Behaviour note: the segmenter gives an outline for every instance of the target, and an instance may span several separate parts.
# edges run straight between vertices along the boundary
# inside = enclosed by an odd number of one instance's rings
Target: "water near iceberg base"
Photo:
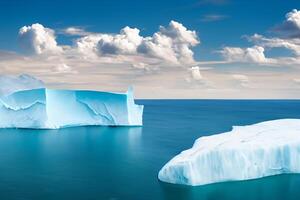
[[[38,89],[24,90],[14,92],[10,94],[0,96],[0,128],[29,128],[52,129],[75,126],[92,125],[105,125],[116,126],[120,125],[125,126],[138,126],[142,125],[143,105],[135,105],[134,101],[132,89],[129,89],[127,93],[122,94],[116,93],[89,91],[58,90],[43,88]]]
[[[167,163],[160,171],[158,176],[161,181],[178,184],[192,185],[194,186],[226,181],[245,180],[254,179],[272,175],[287,173],[300,173],[300,119],[284,119],[280,120],[269,121],[247,126],[233,127],[232,131],[216,135],[198,138],[192,148],[182,152]]]

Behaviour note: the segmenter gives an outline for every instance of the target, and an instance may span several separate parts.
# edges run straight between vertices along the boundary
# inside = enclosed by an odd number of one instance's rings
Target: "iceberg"
[[[300,119],[281,119],[245,126],[236,126],[229,132],[210,136],[202,137],[196,140],[192,148],[184,151],[172,159],[159,171],[158,178],[162,181],[170,183],[196,186],[227,181],[233,181],[255,179],[267,176],[276,175],[286,173],[300,173]]]
[[[45,84],[40,80],[34,77],[27,74],[22,74],[18,76],[6,75],[0,75],[0,96],[8,95],[13,93],[19,91],[30,89],[34,89],[43,88],[45,87]]]
[[[55,129],[69,127],[91,125],[114,126],[142,126],[143,105],[136,105],[134,101],[133,91],[130,87],[126,93],[117,93],[81,90],[59,90],[46,88],[39,80],[27,75],[22,75],[15,79],[9,78],[0,78],[0,83],[12,83],[11,87],[0,85],[0,128],[22,128],[45,129]]]

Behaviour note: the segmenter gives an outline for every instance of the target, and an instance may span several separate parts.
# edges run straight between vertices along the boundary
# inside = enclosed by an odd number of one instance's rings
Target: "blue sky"
[[[264,33],[276,24],[280,23],[283,19],[285,14],[292,9],[300,7],[300,1],[294,0],[253,0],[249,1],[243,0],[236,1],[232,0],[185,0],[143,1],[133,0],[129,1],[121,0],[101,0],[83,1],[85,0],[65,1],[56,0],[50,1],[30,0],[26,1],[16,0],[1,0],[0,5],[0,19],[1,29],[0,48],[5,49],[18,51],[18,45],[16,40],[19,28],[25,25],[29,25],[37,22],[49,27],[58,29],[70,26],[81,26],[93,32],[117,32],[124,26],[136,27],[142,30],[141,35],[150,35],[157,30],[157,27],[162,24],[166,24],[171,20],[175,20],[196,31],[200,36],[202,44],[195,48],[195,57],[202,60],[214,59],[217,55],[211,53],[215,50],[225,45],[232,45],[247,46],[247,41],[240,39],[242,35],[246,35],[256,33]],[[204,16],[214,15],[223,16],[219,19],[210,21],[206,21]],[[66,43],[70,42],[62,37],[58,37],[59,41]]]
[[[67,34],[63,31],[70,27],[76,27],[88,33],[97,34],[101,33],[118,34],[123,27],[139,28],[141,37],[152,36],[154,32],[158,32],[160,24],[166,28],[172,19],[190,30],[196,32],[199,44],[187,44],[192,51],[195,64],[180,63],[186,65],[187,73],[196,69],[191,67],[199,67],[202,76],[206,74],[217,78],[222,73],[232,75],[245,86],[249,84],[249,76],[262,76],[273,72],[284,71],[288,77],[293,73],[298,73],[298,69],[293,68],[299,63],[290,64],[294,58],[295,51],[280,44],[271,43],[269,39],[274,38],[287,39],[273,29],[279,26],[281,31],[285,26],[286,14],[300,8],[300,1],[292,0],[255,0],[249,1],[239,0],[192,0],[138,1],[134,0],[128,1],[85,1],[81,0],[69,1],[42,1],[30,0],[26,1],[16,0],[0,0],[0,22],[1,26],[0,37],[0,51],[5,52],[14,52],[19,62],[22,57],[26,57],[36,64],[42,58],[35,55],[24,53],[24,49],[20,48],[20,37],[19,29],[24,26],[29,26],[38,23],[54,31],[55,40],[59,46],[71,46],[80,36],[75,34]],[[215,84],[217,80],[209,79],[197,85],[184,74],[182,79],[192,82],[191,93],[185,96],[193,98],[194,90],[199,90],[200,93],[207,90],[218,90],[213,94],[206,94],[202,97],[236,98],[241,90],[254,90],[255,86],[240,88],[235,93],[228,92],[233,88],[226,88],[220,92],[218,85],[224,83]],[[147,70],[146,80],[142,80],[145,87],[152,88],[152,84],[145,85],[149,73],[158,74],[154,69],[159,68],[159,74],[166,74],[162,77],[169,80],[169,76],[180,77],[173,71],[181,71],[175,67],[171,69],[162,67],[162,63]],[[291,92],[278,92],[281,88],[273,88],[270,93],[274,94],[274,98],[295,98],[296,88],[291,88]],[[264,48],[264,55],[267,59],[258,57],[261,55],[248,55],[245,49],[256,45]],[[186,87],[186,83],[182,83],[177,89],[175,85],[166,89],[170,92],[177,90],[169,96],[175,97],[179,95],[182,88]],[[63,61],[60,65],[78,69],[79,67],[70,65],[78,62],[59,57]],[[32,74],[51,82],[49,77],[42,73],[38,70],[32,70]],[[18,70],[9,71],[1,70],[5,73],[11,74],[15,72],[31,72],[28,68],[17,67]],[[61,74],[55,73],[51,75],[51,80],[60,80]],[[153,55],[142,52],[144,59],[152,59]],[[126,75],[126,79],[132,76],[137,77],[143,72],[134,72],[135,74]],[[247,39],[256,33],[264,38],[261,38]],[[96,72],[101,74],[103,70],[107,73],[107,69],[97,68]],[[290,65],[281,69],[271,67],[275,65],[277,66]],[[139,81],[131,83],[139,88]],[[263,98],[263,90],[256,95]],[[240,48],[239,53],[230,47]],[[295,44],[295,38],[287,40]],[[254,48],[254,52],[260,52],[260,48]],[[117,62],[128,63],[128,59]],[[7,67],[11,61],[2,64]],[[123,72],[121,73],[128,74],[132,69]],[[289,77],[294,80],[298,80],[298,77]],[[282,82],[277,82],[276,84],[282,85]],[[244,58],[235,58],[242,55]],[[276,58],[276,61],[268,58]],[[156,62],[151,61],[151,65]],[[200,97],[196,94],[195,98]],[[196,77],[198,73],[197,68]]]

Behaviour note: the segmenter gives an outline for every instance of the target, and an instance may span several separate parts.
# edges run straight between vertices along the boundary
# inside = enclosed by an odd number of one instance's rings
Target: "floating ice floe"
[[[268,121],[252,125],[233,127],[232,131],[211,136],[201,137],[197,139],[192,148],[184,151],[169,161],[160,171],[158,176],[160,180],[169,183],[190,185],[194,186],[227,181],[247,180],[285,173],[300,173],[300,119],[282,119],[280,120]]]

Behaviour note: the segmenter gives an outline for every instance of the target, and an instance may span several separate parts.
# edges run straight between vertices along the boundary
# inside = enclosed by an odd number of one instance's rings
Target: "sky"
[[[300,1],[294,0],[184,0],[144,1],[130,0],[106,0],[90,1],[76,0],[70,1],[0,0],[0,74],[14,76],[26,73],[44,81],[49,88],[86,89],[109,91],[125,91],[129,86],[133,86],[137,98],[151,98],[252,99],[300,99]]]

